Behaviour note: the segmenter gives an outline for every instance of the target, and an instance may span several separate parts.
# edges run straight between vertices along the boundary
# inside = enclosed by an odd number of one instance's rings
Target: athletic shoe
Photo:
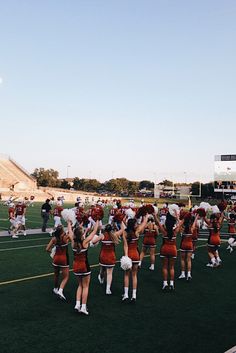
[[[80,306],[75,305],[74,310],[78,312],[79,314],[81,309]]]
[[[66,301],[66,300],[65,296],[61,293],[58,292],[57,294],[59,298],[60,299],[64,301]]]
[[[168,284],[167,285],[163,285],[162,290],[164,291],[168,290],[169,287]]]
[[[154,271],[154,269],[151,265],[149,268],[149,270]]]
[[[13,235],[12,237],[13,239],[17,239],[20,238],[16,235]]]
[[[191,259],[194,259],[195,258],[195,254],[193,253],[192,252]]]
[[[128,297],[127,295],[123,295],[122,298],[122,302],[127,302],[129,298]]]
[[[217,264],[216,268],[217,267],[221,265],[222,264],[222,260],[220,258],[220,260],[216,262],[216,266]]]
[[[174,289],[174,285],[170,285],[169,287],[170,291],[174,291],[175,287]]]
[[[104,283],[104,278],[102,277],[101,276],[99,272],[98,279],[99,283],[102,284]]]
[[[207,265],[205,266],[209,267],[213,268],[214,267],[212,263],[205,264]]]
[[[178,278],[179,279],[185,279],[186,278],[185,274],[181,274]]]
[[[53,293],[57,295],[58,295],[58,289],[57,288],[53,288]]]
[[[80,312],[80,313],[85,315],[89,315],[89,311],[88,313],[87,308],[84,309],[84,307],[82,310],[82,306],[79,312]]]
[[[192,276],[190,275],[188,276],[187,277],[187,281],[191,281],[192,280]]]
[[[106,295],[111,295],[112,294],[111,290],[106,290]]]
[[[231,248],[231,246],[229,244],[227,248],[226,249],[226,250],[230,250]]]
[[[132,297],[130,301],[133,305],[136,301],[136,298]]]
[[[232,253],[233,252],[233,248],[231,247],[230,246],[229,252]]]
[[[27,234],[25,231],[23,235],[26,236]]]

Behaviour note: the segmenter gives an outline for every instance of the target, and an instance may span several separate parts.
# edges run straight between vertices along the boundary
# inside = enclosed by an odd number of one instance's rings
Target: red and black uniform
[[[163,242],[160,251],[160,257],[172,258],[176,258],[177,256],[176,236],[177,235],[173,235],[171,239],[166,235],[167,236],[163,236]]]
[[[53,265],[57,267],[69,267],[69,262],[68,247],[68,243],[67,236],[68,235],[64,234],[59,241],[58,239],[55,245],[56,249],[56,250],[55,254],[53,258]]]
[[[228,233],[231,234],[235,234],[236,236],[236,225],[235,220],[233,220],[231,219],[228,223]]]
[[[236,239],[236,226],[235,219],[230,219],[228,223],[228,231],[229,235],[228,239],[232,239],[232,237],[235,241]]]
[[[140,260],[140,255],[138,247],[138,238],[135,234],[134,232],[130,234],[127,234],[127,238],[128,252],[128,256],[132,261],[133,264],[138,264]]]
[[[144,230],[143,245],[144,247],[149,248],[155,248],[156,246],[156,238],[158,234],[157,230],[153,228],[154,229],[146,228]]]
[[[194,236],[190,233],[189,234],[183,233],[182,236],[180,246],[180,251],[185,252],[193,252],[193,241],[192,237]]]
[[[208,247],[208,250],[211,251],[215,251],[219,248],[221,243],[220,234],[220,228],[218,224],[217,227],[218,228],[209,227]]]
[[[74,255],[73,266],[73,273],[77,276],[86,276],[91,274],[91,270],[89,265],[88,258],[87,253],[88,255],[88,248],[84,248],[83,245],[81,249],[78,249],[74,248],[73,251]]]
[[[197,227],[195,227],[192,234],[192,239],[193,243],[197,242],[199,235],[199,228]]]
[[[102,243],[101,248],[99,259],[99,264],[102,266],[110,268],[110,267],[114,267],[116,262],[115,245],[112,239],[110,234],[107,232],[104,233],[104,239],[100,242]]]

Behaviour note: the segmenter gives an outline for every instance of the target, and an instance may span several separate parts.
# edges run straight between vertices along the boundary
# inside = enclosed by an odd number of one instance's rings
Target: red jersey
[[[134,232],[131,236],[131,240],[128,240],[127,238],[128,252],[128,257],[131,258],[133,264],[134,263],[139,263],[140,259],[140,256],[138,246],[138,237],[137,237]],[[126,237],[129,238],[129,237],[130,236]]]
[[[68,242],[67,238],[65,238],[66,235],[64,234],[59,241],[55,244],[56,248],[56,251],[53,260],[53,265],[57,267],[69,267],[69,263],[68,246]]]
[[[163,257],[167,257],[176,258],[177,256],[176,238],[176,235],[173,235],[173,236],[170,240],[167,235],[165,236],[163,236],[163,242],[160,251],[160,256]]]
[[[180,249],[182,251],[193,251],[193,244],[192,235],[191,233],[187,234],[183,233],[182,236],[181,240]]]
[[[15,207],[15,212],[16,216],[20,216],[24,215],[26,207],[26,205],[24,204],[17,204]]]
[[[218,227],[216,232],[214,229],[215,228],[210,227],[209,230],[208,245],[211,246],[219,246],[221,244],[220,235],[220,228]]]
[[[232,234],[236,234],[236,225],[235,221],[230,220],[230,222],[228,222],[228,233]]]
[[[88,254],[88,250],[89,249],[81,247],[83,248],[78,251],[78,250],[74,248],[73,250],[74,256],[73,267],[73,271],[75,275],[84,276],[89,275],[91,272],[90,267],[88,261],[87,252]]]
[[[154,227],[151,229],[147,227],[148,228],[145,228],[144,232],[143,245],[147,247],[155,247],[156,245],[156,238],[158,234],[156,229]]]
[[[99,260],[101,266],[110,267],[114,267],[116,262],[115,247],[115,245],[109,233],[105,232],[104,234],[104,238],[101,242],[102,244],[100,253]]]
[[[61,217],[61,213],[63,210],[64,209],[60,206],[58,206],[54,208],[53,212],[53,216]]]

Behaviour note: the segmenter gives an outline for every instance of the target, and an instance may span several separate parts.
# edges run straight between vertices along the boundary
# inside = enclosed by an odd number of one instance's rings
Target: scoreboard
[[[227,193],[231,194],[235,193],[236,195],[236,154],[228,154],[226,155],[216,155],[215,157],[214,168],[214,178],[215,192]]]

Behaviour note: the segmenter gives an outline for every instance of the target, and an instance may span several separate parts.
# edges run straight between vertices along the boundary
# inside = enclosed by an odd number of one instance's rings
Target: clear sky
[[[167,177],[177,181],[209,181],[213,179],[214,154],[236,153],[236,0],[230,0],[39,0],[9,0],[0,2],[0,152],[9,155],[30,172],[39,167],[58,169],[61,177],[87,177],[96,178],[103,181],[115,177],[125,177],[132,180],[162,180]]]

